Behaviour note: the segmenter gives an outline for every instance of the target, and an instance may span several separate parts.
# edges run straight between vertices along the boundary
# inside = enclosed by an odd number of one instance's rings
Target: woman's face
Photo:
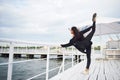
[[[75,31],[71,30],[70,31],[72,35],[73,36],[74,36],[74,32]]]

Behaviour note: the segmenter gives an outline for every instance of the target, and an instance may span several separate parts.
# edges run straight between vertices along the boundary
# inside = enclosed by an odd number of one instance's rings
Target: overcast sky
[[[68,30],[71,26],[75,25],[79,26],[80,23],[91,19],[91,15],[95,12],[97,12],[99,16],[107,17],[120,18],[120,13],[119,8],[120,10],[120,0],[0,0],[0,38],[16,39],[23,40],[37,41],[46,42],[53,42],[51,43],[60,42],[64,42],[68,41],[71,37]]]

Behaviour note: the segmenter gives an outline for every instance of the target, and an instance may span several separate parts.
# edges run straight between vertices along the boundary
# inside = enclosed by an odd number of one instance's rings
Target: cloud
[[[69,28],[74,25],[79,26],[80,23],[85,21],[87,20],[91,20],[91,14],[92,16],[93,12],[97,12],[98,14],[102,16],[115,17],[120,17],[119,15],[120,13],[118,10],[119,10],[119,0],[110,0],[112,1],[104,0],[90,0],[92,1],[86,0],[45,0],[15,0],[17,1],[11,0],[12,1],[6,0],[1,0],[0,7],[0,34],[2,34],[2,37],[9,35],[9,37],[10,37],[15,34],[16,34],[17,37],[22,37],[25,36],[25,38],[29,38],[29,40],[32,36],[39,35],[43,38],[52,41],[53,38],[51,37],[57,38],[56,41],[60,39],[61,37],[61,41],[63,37],[68,37],[63,39],[66,39],[70,37],[68,34],[69,33],[68,28]],[[36,37],[33,39],[37,39],[41,37]],[[21,36],[20,35],[20,34],[24,34]],[[58,34],[60,37],[58,38]],[[62,36],[63,35],[65,36]]]

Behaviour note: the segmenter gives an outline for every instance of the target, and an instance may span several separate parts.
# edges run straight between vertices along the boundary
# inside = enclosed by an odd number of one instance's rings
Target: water
[[[33,76],[46,71],[46,60],[42,60],[40,61],[32,61],[28,62],[20,63],[13,64],[13,71],[12,80],[25,80]],[[7,73],[8,65],[3,65],[1,66],[0,67],[0,80],[6,80],[7,78]],[[57,59],[50,59],[50,63],[49,65],[50,65],[49,69],[51,69],[61,65],[62,61],[63,60]],[[52,72],[49,72],[49,78],[50,78],[57,74],[59,69],[56,70]],[[8,62],[8,58],[0,57],[0,63],[7,62]],[[45,80],[45,75],[43,75],[34,79],[32,80]],[[15,58],[14,61],[17,61],[28,60],[27,58]],[[71,62],[71,60],[69,59],[65,61],[65,64]],[[70,64],[66,69],[71,66]]]

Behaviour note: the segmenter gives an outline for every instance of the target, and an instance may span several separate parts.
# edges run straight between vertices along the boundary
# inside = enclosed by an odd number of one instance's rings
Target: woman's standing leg
[[[86,53],[87,58],[87,62],[86,69],[89,69],[91,62],[91,46],[88,46],[86,49],[86,51],[87,55]]]
[[[91,45],[86,48],[86,52],[87,54],[86,53],[87,61],[86,68],[84,72],[83,70],[83,74],[87,75],[89,73],[89,69],[91,62]]]

